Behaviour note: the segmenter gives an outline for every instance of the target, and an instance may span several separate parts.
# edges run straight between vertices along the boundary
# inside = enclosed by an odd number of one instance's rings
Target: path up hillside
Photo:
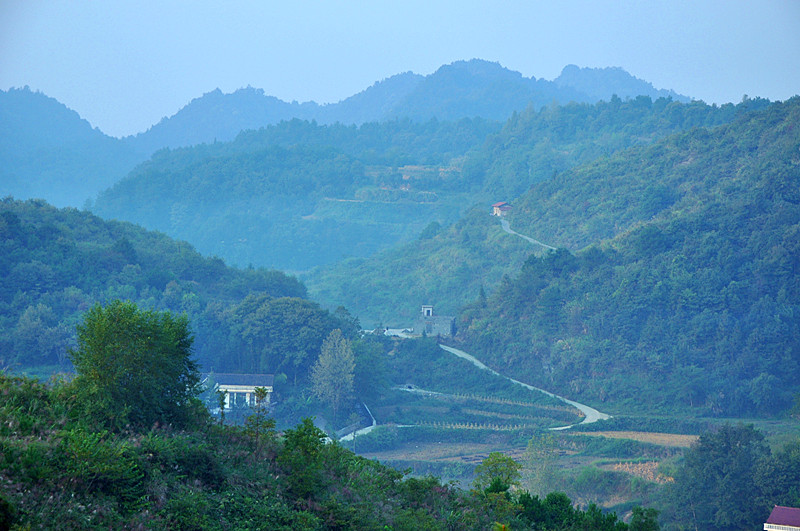
[[[510,223],[520,232],[580,251],[573,254],[563,248],[542,257],[533,257],[482,304],[465,309],[459,321],[460,335],[467,348],[491,366],[511,370],[548,389],[569,389],[575,397],[597,403],[608,402],[643,411],[679,411],[716,415],[777,415],[788,408],[800,389],[800,320],[800,179],[800,97],[740,117],[715,129],[693,129],[644,148],[636,148],[576,169],[534,187],[519,203]]]
[[[604,102],[593,105],[578,104],[520,113],[512,117],[497,134],[491,135],[483,145],[467,153],[461,174],[461,185],[476,192],[473,196],[483,201],[453,226],[432,225],[421,233],[418,240],[364,259],[347,261],[317,269],[303,276],[313,296],[325,304],[343,303],[362,319],[362,323],[407,326],[415,317],[418,305],[428,300],[449,315],[476,299],[482,286],[487,293],[496,287],[505,274],[513,275],[529,254],[541,250],[503,232],[498,221],[489,217],[490,205],[499,200],[509,201],[514,205],[511,216],[514,230],[554,246],[564,246],[560,239],[549,240],[549,234],[536,231],[517,210],[525,210],[531,196],[524,196],[517,207],[516,195],[525,191],[543,189],[557,191],[561,177],[573,168],[612,156],[634,146],[659,145],[658,140],[689,128],[722,124],[769,104],[761,100],[717,107],[697,102],[685,104],[662,99],[639,98],[635,100]],[[571,217],[551,221],[569,226]],[[597,233],[597,239],[607,236]]]

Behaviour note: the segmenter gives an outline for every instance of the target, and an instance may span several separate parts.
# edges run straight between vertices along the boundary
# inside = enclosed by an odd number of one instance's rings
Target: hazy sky
[[[0,0],[0,90],[28,85],[68,105],[105,132],[116,136],[140,132],[215,87],[227,92],[250,85],[285,100],[335,102],[359,92],[379,80],[407,70],[426,75],[455,60],[478,58],[495,61],[528,77],[554,79],[566,64],[594,67],[619,66],[659,88],[667,88],[710,103],[739,102],[744,94],[782,100],[800,92],[800,0],[634,1],[614,0],[506,1],[436,0],[304,1],[36,0]]]

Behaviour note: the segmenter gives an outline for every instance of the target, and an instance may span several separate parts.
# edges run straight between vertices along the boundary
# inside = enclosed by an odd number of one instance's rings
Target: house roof
[[[492,207],[501,207],[508,204],[507,202],[501,201],[503,202],[498,202],[492,205]]]
[[[274,380],[274,375],[270,374],[244,374],[222,373],[214,373],[208,375],[217,385],[234,385],[260,387],[269,387],[273,386]]]
[[[779,525],[796,526],[800,527],[800,508],[796,508],[779,506],[775,506],[768,518],[766,523]]]

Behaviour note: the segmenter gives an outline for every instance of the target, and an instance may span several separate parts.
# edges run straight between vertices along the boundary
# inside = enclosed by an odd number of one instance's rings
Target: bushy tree
[[[512,486],[519,486],[520,474],[521,465],[511,458],[499,452],[491,452],[487,458],[483,460],[481,464],[477,465],[475,469],[475,475],[474,486],[480,490],[484,490],[490,487],[494,487],[500,490],[507,490]]]
[[[672,492],[671,505],[679,509],[678,520],[685,525],[707,529],[727,530],[753,528],[766,517],[765,507],[759,506],[757,486],[754,482],[754,476],[760,462],[769,457],[769,449],[764,442],[764,436],[751,425],[724,425],[717,432],[702,435],[698,441],[685,455],[685,463],[676,476]]]
[[[296,428],[286,430],[284,436],[284,443],[277,458],[278,463],[284,471],[284,476],[290,491],[299,498],[306,499],[321,491],[324,483],[322,474],[323,462],[323,453],[325,449],[325,433],[315,426],[312,418],[304,418]]]
[[[73,382],[84,412],[114,428],[129,426],[148,427],[157,422],[184,426],[191,416],[191,404],[197,393],[199,375],[196,363],[191,358],[193,340],[186,315],[174,316],[170,313],[139,309],[134,303],[116,300],[103,307],[96,305],[89,310],[83,323],[78,326],[78,349],[70,350],[69,356],[78,374]]]

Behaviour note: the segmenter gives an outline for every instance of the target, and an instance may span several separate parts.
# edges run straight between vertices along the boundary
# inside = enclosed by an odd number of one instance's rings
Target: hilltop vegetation
[[[543,106],[573,102],[594,103],[600,100],[609,100],[615,94],[622,98],[634,98],[641,95],[655,99],[665,97],[688,103],[689,98],[667,90],[657,90],[650,84],[632,76],[620,68],[610,69],[579,68],[572,65],[565,67],[560,76],[552,81],[525,77],[496,63],[474,59],[444,65],[428,76],[405,72],[378,82],[361,92],[339,102],[320,105],[314,102],[286,102],[265,94],[263,90],[247,87],[225,95],[218,89],[193,100],[171,117],[166,117],[145,132],[123,139],[138,152],[151,153],[163,147],[174,148],[234,139],[240,131],[257,129],[295,118],[326,124],[360,124],[398,119],[410,119],[422,123],[432,120],[449,121],[478,117],[489,120],[506,120],[513,111],[521,111],[530,106],[539,109]]]
[[[645,148],[638,148],[576,169],[535,187],[521,201],[512,221],[532,235],[575,248],[617,235],[574,254],[563,249],[539,258],[531,257],[515,278],[504,281],[485,304],[474,305],[462,315],[459,329],[468,347],[497,366],[515,370],[546,388],[567,389],[575,396],[647,410],[682,407],[720,415],[773,415],[787,408],[800,388],[798,305],[800,294],[798,163],[800,98],[776,104],[713,130],[695,129]]]
[[[530,109],[512,116],[498,133],[488,137],[484,144],[468,153],[458,182],[463,188],[475,190],[474,198],[484,201],[450,226],[432,225],[421,232],[417,240],[362,260],[349,260],[304,274],[304,279],[314,297],[326,304],[344,304],[366,323],[409,326],[417,305],[426,301],[435,304],[443,314],[453,313],[476,298],[482,286],[487,292],[496,287],[503,275],[516,272],[530,253],[539,253],[542,249],[503,233],[497,220],[488,218],[489,205],[500,199],[510,201],[521,214],[511,216],[515,229],[552,245],[567,245],[560,240],[563,233],[539,230],[543,222],[570,228],[577,213],[565,208],[572,203],[567,194],[573,193],[590,198],[595,189],[560,191],[560,174],[635,146],[655,144],[669,135],[691,128],[722,124],[767,105],[765,100],[747,100],[738,105],[709,106],[699,102],[684,104],[663,99],[655,101],[642,97],[631,100],[551,107],[538,111]],[[514,198],[532,187],[546,192]],[[652,201],[658,201],[659,184],[652,182]],[[635,210],[638,219],[646,219],[651,213]],[[598,232],[588,236],[597,240],[610,235]],[[619,195],[626,194],[625,183],[618,183]],[[536,203],[536,211],[527,212],[531,203]],[[536,220],[535,230],[529,220]]]
[[[260,351],[246,362],[229,356],[227,352],[246,352],[239,343],[257,341],[262,335],[270,334],[271,342],[288,341],[306,328],[315,328],[319,334],[295,343],[297,351],[310,355],[317,351],[326,333],[335,328],[352,329],[349,325],[305,298],[305,288],[299,281],[280,272],[261,269],[239,270],[227,267],[220,258],[204,258],[186,244],[126,223],[104,221],[93,215],[73,209],[56,209],[40,201],[17,201],[6,199],[0,202],[0,274],[4,280],[0,288],[0,348],[3,367],[28,368],[47,366],[46,371],[68,367],[65,355],[68,347],[74,345],[75,327],[83,315],[94,303],[122,299],[131,300],[149,309],[185,312],[194,324],[196,354],[202,367],[219,370],[264,370],[260,363],[269,363],[270,370],[281,369],[284,355],[270,357]],[[242,334],[244,308],[249,308],[248,319],[261,321],[249,325],[249,336]],[[298,358],[285,371],[311,366],[312,359]]]
[[[523,491],[508,492],[512,484],[492,481],[504,477],[492,468],[484,473],[486,489],[467,491],[441,483],[436,477],[406,478],[402,472],[357,456],[335,443],[326,444],[325,435],[307,419],[280,435],[255,412],[243,428],[216,425],[198,410],[182,432],[165,423],[116,431],[97,428],[97,423],[75,414],[90,406],[78,380],[48,387],[32,381],[0,375],[0,390],[5,398],[0,405],[0,470],[5,482],[0,498],[0,526],[12,529],[57,525],[61,529],[151,528],[194,529],[488,529],[496,522],[522,528],[622,530],[629,527],[593,505],[586,510],[573,508],[567,496],[556,493],[540,498]],[[632,525],[655,525],[653,512],[640,511]]]

